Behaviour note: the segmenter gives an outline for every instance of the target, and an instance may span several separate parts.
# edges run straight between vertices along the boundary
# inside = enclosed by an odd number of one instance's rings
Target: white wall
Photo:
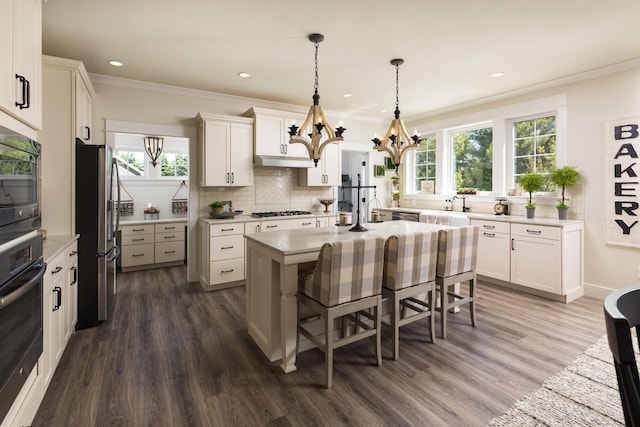
[[[457,116],[469,115],[489,109],[499,108],[545,97],[560,95],[566,96],[567,127],[567,140],[566,163],[577,167],[582,176],[580,181],[583,204],[580,208],[584,216],[585,226],[585,295],[601,297],[607,294],[610,290],[638,284],[638,268],[640,264],[640,249],[608,245],[605,237],[607,191],[606,122],[614,119],[640,115],[640,69],[636,68],[532,93],[428,118],[411,123],[411,126],[421,126],[428,127],[430,123],[451,119]]]

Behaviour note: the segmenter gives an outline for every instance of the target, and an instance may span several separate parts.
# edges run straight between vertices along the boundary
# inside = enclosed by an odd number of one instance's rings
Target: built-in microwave
[[[40,192],[40,174],[41,147],[38,142],[0,126],[0,245],[10,241],[33,230],[40,228],[41,222],[40,205],[41,201]]]

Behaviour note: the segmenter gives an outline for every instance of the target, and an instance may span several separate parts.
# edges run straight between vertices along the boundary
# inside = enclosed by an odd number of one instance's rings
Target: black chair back
[[[614,291],[604,300],[604,310],[608,341],[613,355],[618,384],[624,413],[626,426],[640,427],[640,382],[632,340],[631,329],[635,328],[636,336],[640,339],[640,295],[640,286],[635,286]]]

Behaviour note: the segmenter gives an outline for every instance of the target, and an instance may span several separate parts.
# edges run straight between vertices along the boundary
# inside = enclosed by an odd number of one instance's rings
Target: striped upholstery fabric
[[[453,228],[439,231],[439,235],[437,265],[437,277],[446,277],[473,270],[475,270],[477,257],[478,226],[467,226],[463,227]]]
[[[385,239],[378,237],[368,237],[368,238],[334,242],[324,244],[322,248],[312,277],[308,277],[300,283],[301,287],[300,291],[309,297],[328,307],[352,301],[381,293]]]
[[[431,231],[389,236],[385,245],[385,266],[383,284],[385,288],[396,290],[435,280],[438,237],[438,231]]]

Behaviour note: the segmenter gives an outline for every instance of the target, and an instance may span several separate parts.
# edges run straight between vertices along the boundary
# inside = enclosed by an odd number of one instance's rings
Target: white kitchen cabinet
[[[512,245],[511,256],[511,282],[532,288],[557,294],[561,294],[562,290],[561,271],[561,230],[556,227],[539,226],[518,224],[513,224],[511,232]]]
[[[197,117],[199,121],[200,175],[201,186],[207,187],[214,186],[253,186],[253,119],[225,116],[218,116],[206,115],[199,113]]]
[[[0,0],[0,65],[0,108],[33,129],[38,130],[42,127],[42,88],[41,84],[42,76],[42,41],[41,16],[42,8],[40,0]]]
[[[338,186],[342,185],[341,180],[341,149],[339,143],[333,143],[325,146],[317,166],[300,170],[301,180],[301,185],[306,186]]]
[[[477,254],[477,266],[476,270],[477,274],[494,277],[494,278],[506,281],[510,281],[510,263],[509,261],[511,248],[510,225],[508,222],[491,221],[483,220],[471,220],[471,224],[479,226],[479,234]]]
[[[128,271],[184,264],[185,254],[185,224],[181,222],[169,222],[167,223],[156,223],[125,225],[121,226],[121,260],[120,264],[124,272]]]
[[[518,287],[536,294],[565,302],[569,302],[583,295],[583,244],[583,225],[580,221],[557,225],[548,225],[516,220],[488,220],[472,217],[471,224],[480,226],[480,233],[478,246],[477,272],[486,281],[504,285]]]
[[[121,265],[123,271],[129,271],[130,267],[137,267],[154,263],[154,251],[155,233],[153,224],[143,224],[139,225],[129,225],[121,227]]]
[[[65,327],[64,329],[65,343],[68,342],[75,329],[77,321],[77,305],[78,283],[78,245],[77,241],[73,241],[66,249],[63,254],[65,258],[65,270],[66,276],[64,277],[65,283],[64,291],[65,305],[64,314],[65,318],[64,323]]]
[[[185,255],[185,223],[163,223],[161,224],[155,224],[154,231],[155,231],[154,242],[154,263],[166,266],[170,263],[177,265],[184,263]]]
[[[93,136],[92,127],[92,118],[93,92],[89,88],[86,81],[79,75],[75,82],[75,128],[76,138],[80,139],[87,144],[91,144]]]
[[[263,156],[309,158],[307,149],[301,144],[289,144],[290,139],[289,128],[294,121],[297,126],[301,126],[305,118],[304,115],[291,112],[254,107],[245,113],[246,116],[255,118],[254,133],[254,155]]]
[[[200,282],[206,290],[214,290],[243,284],[245,273],[244,259],[245,259],[244,239],[243,235],[245,231],[244,223],[230,223],[210,224],[200,220],[199,225],[200,242],[199,259]]]
[[[90,136],[82,133],[83,122],[78,122],[80,116],[87,118],[91,116],[91,105],[89,101],[93,99],[95,93],[83,63],[79,61],[47,56],[42,56],[43,70],[43,130],[39,132],[38,140],[42,145],[42,190],[41,194],[42,212],[42,228],[47,229],[49,235],[65,235],[75,233],[75,139]],[[80,97],[78,90],[86,91]],[[85,104],[78,104],[85,97]],[[86,110],[82,114],[79,110]]]

